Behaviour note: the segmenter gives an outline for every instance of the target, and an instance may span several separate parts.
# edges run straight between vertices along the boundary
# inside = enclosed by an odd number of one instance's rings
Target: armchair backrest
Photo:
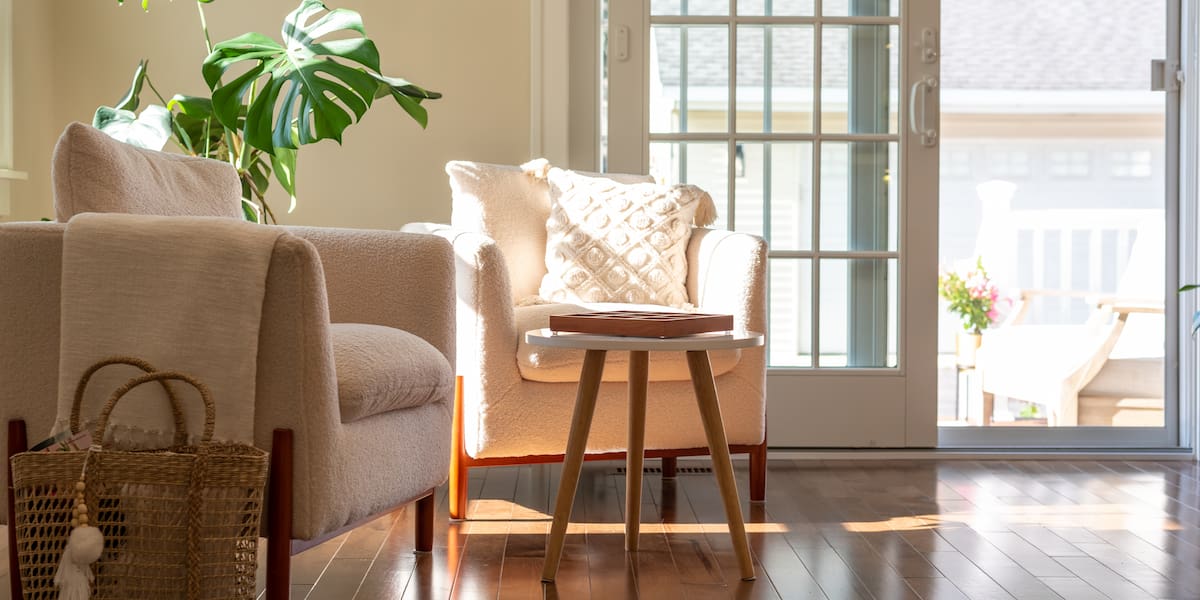
[[[71,123],[65,129],[55,147],[52,164],[56,219],[64,223],[74,215],[86,212],[107,212],[170,216],[212,216],[242,219],[241,182],[235,167],[221,161],[144,149],[121,142],[94,128],[80,123]]]
[[[538,288],[545,273],[546,223],[550,210],[550,202],[546,184],[524,174],[520,167],[461,161],[450,161],[446,166],[452,192],[451,226],[455,229],[482,233],[495,240],[505,259],[511,285],[513,302],[538,293]]]
[[[545,261],[547,238],[546,224],[551,208],[548,185],[545,180],[532,177],[517,166],[451,160],[446,166],[452,192],[451,225],[453,229],[483,233],[495,241],[504,257],[510,281],[513,302],[538,294],[540,284],[547,271]],[[649,175],[584,173],[590,176],[608,177],[621,183],[653,182]]]

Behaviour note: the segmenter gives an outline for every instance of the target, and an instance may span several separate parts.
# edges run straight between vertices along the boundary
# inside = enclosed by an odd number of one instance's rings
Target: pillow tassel
[[[690,191],[698,201],[698,206],[693,218],[694,225],[698,227],[705,227],[715,222],[717,218],[717,214],[715,204],[710,194],[700,188],[693,186],[688,186]]]
[[[536,180],[543,180],[547,179],[548,173],[551,168],[549,161],[544,158],[538,158],[525,163],[520,166],[521,170],[527,175]]]

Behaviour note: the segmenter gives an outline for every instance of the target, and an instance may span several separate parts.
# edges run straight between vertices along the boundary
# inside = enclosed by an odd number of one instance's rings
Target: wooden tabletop
[[[526,343],[543,346],[600,350],[665,351],[714,350],[761,346],[764,342],[763,333],[746,331],[738,332],[717,332],[670,338],[656,338],[604,335],[568,332],[555,332],[548,329],[540,329],[526,332]]]

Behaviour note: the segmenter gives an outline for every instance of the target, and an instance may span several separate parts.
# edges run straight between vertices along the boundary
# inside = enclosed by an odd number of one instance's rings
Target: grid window
[[[1111,173],[1113,177],[1122,178],[1147,178],[1151,176],[1153,171],[1153,157],[1150,151],[1142,150],[1140,151],[1115,151],[1110,154]]]
[[[1031,155],[1026,150],[1001,150],[990,152],[988,156],[989,171],[992,176],[1003,178],[1015,178],[1028,177],[1031,173]]]
[[[972,173],[971,166],[971,154],[969,150],[965,149],[957,149],[947,150],[944,145],[940,157],[940,172],[943,177],[958,179],[966,179],[970,177]]]
[[[1091,153],[1083,150],[1058,150],[1049,153],[1049,173],[1052,177],[1061,178],[1078,178],[1090,176],[1091,171]]]

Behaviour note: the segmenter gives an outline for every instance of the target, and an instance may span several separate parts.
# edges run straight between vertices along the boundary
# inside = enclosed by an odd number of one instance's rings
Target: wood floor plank
[[[542,596],[540,577],[544,561],[545,536],[534,534],[518,534],[510,532],[503,552],[502,565],[498,596],[502,600],[535,600]]]
[[[466,530],[469,522],[451,522],[448,517],[448,502],[446,485],[437,490],[441,501],[437,503],[433,549],[431,553],[415,555],[411,579],[400,597],[405,600],[428,599],[432,598],[441,599],[449,598],[456,585],[462,558],[469,540]],[[487,471],[483,469],[472,469],[468,481],[468,517],[471,503],[478,500]],[[406,506],[407,521],[411,523],[411,511]],[[404,521],[398,521],[397,532]],[[411,535],[405,538],[412,539]],[[365,583],[370,581],[369,576]]]
[[[868,541],[880,556],[889,562],[900,576],[907,579],[936,578],[942,577],[941,573],[930,563],[922,553],[918,551],[899,533],[895,531],[882,531],[863,534],[864,539]]]
[[[388,532],[364,577],[355,597],[364,600],[375,598],[399,598],[412,579],[417,557],[414,551],[414,532],[413,511],[412,507],[406,507],[392,513],[395,517]],[[435,518],[435,547],[444,537],[449,524],[444,493]]]
[[[821,537],[818,545],[800,537],[798,543],[791,543],[793,550],[820,586],[825,595],[832,599],[849,600],[860,598],[871,598],[872,594],[832,547]],[[788,535],[788,541],[793,542],[794,536]]]
[[[1051,557],[1062,556],[1085,556],[1086,554],[1068,541],[1049,529],[1039,525],[1023,526],[1014,527],[1012,531],[1035,547],[1044,554]]]
[[[1071,573],[1043,552],[1016,533],[1006,532],[981,532],[982,536],[989,542],[1034,577],[1070,577]]]
[[[685,589],[675,568],[667,534],[649,528],[640,534],[639,551],[630,555],[635,574],[636,586],[640,598],[662,598],[666,600],[678,600],[685,597]],[[663,523],[657,502],[661,501],[663,481],[660,475],[648,474],[643,479],[642,506],[641,513],[643,523]],[[624,478],[619,478],[615,483],[624,492]],[[669,485],[674,486],[673,480]]]
[[[1065,600],[1105,600],[1109,597],[1085,581],[1077,577],[1044,577],[1040,580]]]
[[[949,580],[942,577],[933,578],[923,577],[905,578],[906,584],[923,600],[971,600]]]
[[[1133,600],[1140,600],[1154,598],[1150,593],[1119,575],[1095,559],[1090,557],[1060,557],[1055,559],[1074,573],[1077,577],[1088,582],[1096,588],[1113,598]]]
[[[1118,548],[1108,543],[1101,544],[1080,544],[1079,547],[1091,557],[1126,580],[1141,588],[1156,597],[1165,597],[1170,594],[1166,591],[1173,587],[1170,580],[1154,569]]]
[[[334,557],[306,597],[310,600],[341,600],[354,597],[363,581],[365,575],[371,564],[371,559],[361,558],[338,558]]]
[[[786,539],[774,534],[751,534],[750,539],[751,547],[761,566],[765,580],[769,581],[782,598],[809,600],[834,600],[827,596],[804,564],[792,549]]]
[[[889,562],[882,558],[867,541],[857,534],[831,535],[826,533],[825,538],[843,560],[854,572],[858,578],[875,597],[904,598],[919,598],[904,582],[903,578],[892,566]]]
[[[973,600],[1013,600],[1013,596],[965,556],[958,552],[936,551],[926,555],[930,562],[965,595]]]
[[[1200,570],[1195,559],[1195,555],[1189,552],[1175,553],[1166,552],[1149,542],[1145,538],[1130,531],[1097,531],[1096,534],[1131,559],[1140,562],[1172,582],[1172,587],[1184,592],[1187,597],[1200,598]]]
[[[292,585],[314,585],[319,578],[340,547],[349,537],[350,533],[346,533],[318,545],[292,557],[291,581]]]

